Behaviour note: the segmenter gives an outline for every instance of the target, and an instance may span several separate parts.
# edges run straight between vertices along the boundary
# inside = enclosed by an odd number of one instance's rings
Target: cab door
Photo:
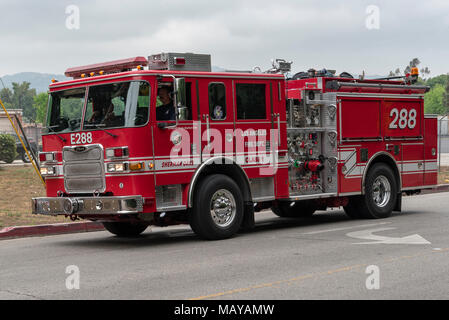
[[[201,156],[202,162],[206,161],[211,158],[218,157],[227,157],[234,160],[234,120],[232,89],[232,80],[224,79],[203,79],[199,81],[200,103],[201,141]]]
[[[157,107],[152,109],[152,116],[153,122],[152,129],[153,133],[154,167],[156,190],[156,201],[157,211],[165,211],[185,209],[187,201],[187,187],[199,163],[199,157],[194,155],[197,151],[193,150],[195,133],[198,129],[196,123],[198,117],[196,89],[195,80],[186,78],[186,106],[187,112],[182,111],[185,119],[171,120],[170,121],[157,119],[156,114]],[[158,81],[158,87],[165,86],[173,84],[173,80],[169,78],[165,78]],[[153,106],[157,104],[155,97]],[[172,98],[174,93],[171,93]]]

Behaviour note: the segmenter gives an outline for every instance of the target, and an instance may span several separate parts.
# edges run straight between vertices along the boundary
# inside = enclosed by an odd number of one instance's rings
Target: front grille
[[[106,188],[104,166],[103,149],[101,145],[89,145],[87,146],[65,147],[63,149],[63,159],[64,181],[65,188],[68,193],[85,193],[104,192]]]

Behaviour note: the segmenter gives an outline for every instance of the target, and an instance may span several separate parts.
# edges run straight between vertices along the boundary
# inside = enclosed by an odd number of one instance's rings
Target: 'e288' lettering
[[[71,144],[81,144],[92,143],[92,133],[78,133],[74,134],[71,134]]]
[[[401,111],[400,112],[397,108],[393,108],[390,113],[390,117],[393,117],[393,122],[392,120],[389,126],[390,129],[396,129],[398,128],[403,129],[407,128],[411,129],[415,128],[417,121],[416,119],[417,113],[416,109],[412,109],[409,111],[406,109],[401,109]]]

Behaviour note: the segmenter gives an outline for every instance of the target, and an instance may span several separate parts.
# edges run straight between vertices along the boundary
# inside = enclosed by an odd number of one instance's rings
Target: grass
[[[7,167],[0,167],[0,228],[11,226],[44,224],[62,222],[71,222],[64,217],[50,217],[31,214],[31,198],[45,196],[45,190],[39,178],[31,166],[9,166]]]
[[[54,217],[50,217],[39,215],[33,215],[31,212],[31,198],[45,196],[45,190],[39,178],[31,166],[9,166],[5,167],[0,167],[0,228],[11,226],[28,225],[33,225],[64,222],[70,222],[70,220],[62,216]],[[449,183],[449,167],[441,167],[438,182],[440,184],[445,184]]]
[[[440,172],[438,178],[438,184],[448,184],[449,182],[449,167],[447,166],[443,166],[441,167],[440,168]]]

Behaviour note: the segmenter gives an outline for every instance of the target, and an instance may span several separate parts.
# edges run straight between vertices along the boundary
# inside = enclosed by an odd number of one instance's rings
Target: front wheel
[[[119,237],[132,237],[140,235],[141,233],[147,229],[148,225],[139,223],[121,222],[104,222],[102,223],[106,230],[113,234],[117,235]]]
[[[220,174],[216,174],[205,177],[200,183],[195,191],[194,204],[189,213],[190,226],[194,232],[202,238],[210,240],[216,240],[228,238],[237,233],[241,226],[243,220],[244,208],[243,197],[239,187],[230,177]]]

